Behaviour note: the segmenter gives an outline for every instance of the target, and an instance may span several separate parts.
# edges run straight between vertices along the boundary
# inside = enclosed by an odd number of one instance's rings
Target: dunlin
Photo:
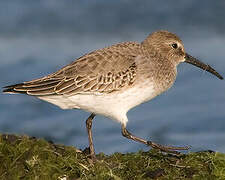
[[[170,88],[174,83],[177,73],[177,65],[183,62],[189,63],[194,65],[217,76],[220,80],[224,78],[211,67],[207,65],[186,53],[182,42],[177,35],[166,31],[159,31],[151,34],[141,43],[135,42],[124,42],[91,52],[79,58],[75,61],[54,73],[39,79],[8,86],[2,92],[11,93],[22,93],[36,97],[54,104],[64,109],[82,109],[91,113],[86,122],[86,126],[88,133],[90,151],[90,155],[93,160],[96,158],[92,139],[92,121],[96,114],[104,115],[121,123],[122,135],[128,138],[145,144],[154,148],[160,149],[162,151],[173,153],[180,153],[176,150],[185,150],[189,147],[173,147],[161,145],[154,142],[145,140],[135,136],[126,129],[126,125],[128,121],[127,112],[132,108],[142,103],[150,100]]]

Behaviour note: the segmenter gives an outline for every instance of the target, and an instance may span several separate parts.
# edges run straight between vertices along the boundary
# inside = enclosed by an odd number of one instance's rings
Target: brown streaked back
[[[2,92],[11,93],[22,93],[35,96],[56,95],[72,95],[80,93],[107,93],[118,90],[126,86],[130,85],[134,82],[136,74],[136,67],[135,60],[136,56],[140,54],[140,44],[135,42],[127,42],[118,44],[109,47],[94,51],[81,57],[75,61],[56,72],[42,78],[26,82],[5,87],[6,89]]]

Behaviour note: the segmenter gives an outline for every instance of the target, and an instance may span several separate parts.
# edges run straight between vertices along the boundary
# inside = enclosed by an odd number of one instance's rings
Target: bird
[[[5,86],[3,90],[4,93],[20,93],[30,95],[58,106],[63,109],[81,109],[90,112],[90,116],[86,119],[86,127],[88,135],[89,145],[89,156],[93,161],[97,161],[93,142],[92,125],[93,120],[96,115],[103,115],[120,123],[122,135],[127,138],[141,143],[164,152],[178,154],[180,150],[186,150],[190,147],[179,147],[162,145],[136,136],[127,130],[126,126],[128,121],[127,112],[131,109],[141,104],[150,100],[166,91],[174,84],[177,74],[177,66],[183,62],[191,64],[211,73],[222,80],[223,78],[220,74],[209,65],[186,53],[182,40],[176,34],[163,30],[159,30],[150,34],[141,42],[123,42],[90,52],[82,56],[55,72],[41,78],[13,85]]]

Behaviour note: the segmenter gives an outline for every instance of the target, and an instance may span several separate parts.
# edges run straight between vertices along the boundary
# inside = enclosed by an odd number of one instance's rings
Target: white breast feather
[[[126,124],[128,120],[126,114],[130,109],[138,105],[151,99],[156,96],[154,88],[153,83],[148,83],[148,85],[144,84],[138,85],[139,86],[134,86],[128,89],[107,94],[96,95],[84,94],[79,94],[72,96],[43,96],[38,98],[47,101],[60,107],[63,109],[69,109],[76,108],[81,109],[108,117],[122,123]]]

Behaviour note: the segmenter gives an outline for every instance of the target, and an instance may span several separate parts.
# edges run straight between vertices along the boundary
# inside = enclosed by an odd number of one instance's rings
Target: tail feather
[[[55,92],[55,88],[59,82],[59,80],[49,80],[45,81],[33,81],[21,83],[19,84],[11,85],[3,87],[4,88],[3,91],[5,93],[13,93],[11,94],[18,93],[32,95],[37,96],[52,95],[56,94]]]

